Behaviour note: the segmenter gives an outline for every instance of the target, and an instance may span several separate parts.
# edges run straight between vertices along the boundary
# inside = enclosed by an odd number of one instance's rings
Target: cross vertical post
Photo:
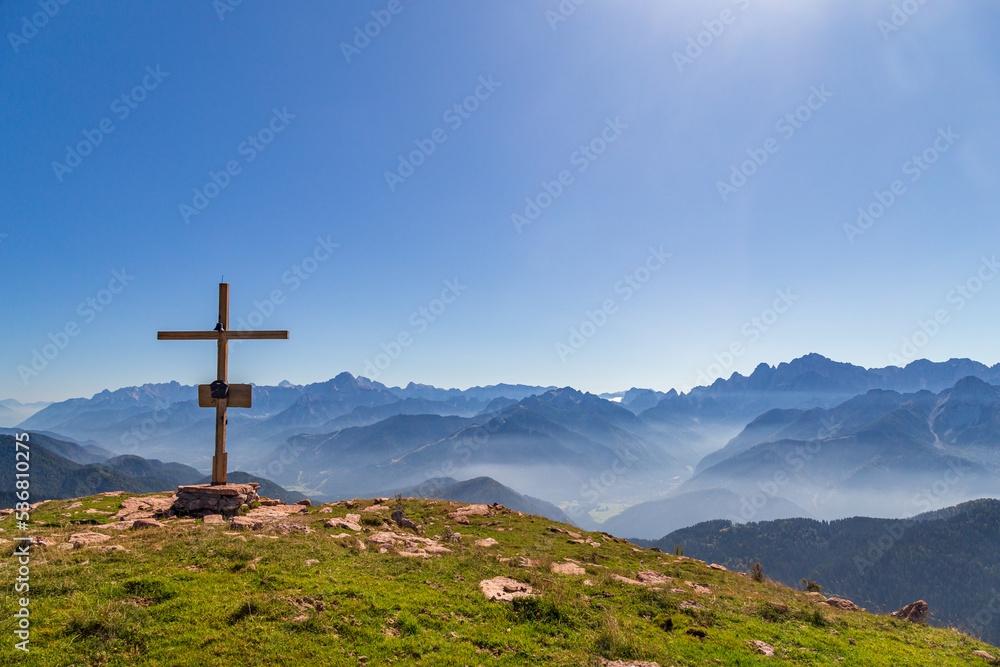
[[[218,399],[216,407],[216,427],[215,450],[212,467],[212,485],[226,484],[227,456],[225,451],[226,437],[226,410],[229,398]],[[221,333],[229,331],[229,283],[219,283],[219,316],[218,325],[219,331],[218,347],[217,380],[227,384],[228,366],[228,338]]]
[[[250,408],[252,400],[252,386],[247,384],[228,385],[228,340],[271,339],[289,339],[288,331],[229,331],[229,283],[219,283],[219,316],[214,331],[160,331],[157,335],[158,340],[216,340],[218,348],[217,379],[210,385],[198,385],[199,407],[216,407],[216,427],[215,450],[212,462],[212,486],[226,485],[227,467],[226,438],[227,408]]]

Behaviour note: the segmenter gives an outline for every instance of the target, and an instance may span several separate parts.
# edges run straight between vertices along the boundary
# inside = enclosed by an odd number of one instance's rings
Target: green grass
[[[0,665],[102,666],[401,665],[589,665],[599,656],[616,659],[657,661],[661,665],[986,665],[970,651],[996,649],[951,630],[918,626],[886,617],[840,611],[816,605],[802,593],[768,582],[756,583],[738,574],[711,570],[698,561],[637,549],[633,545],[592,532],[600,547],[569,543],[566,535],[549,532],[550,520],[513,513],[471,519],[472,525],[459,525],[445,517],[451,503],[407,500],[406,511],[431,536],[444,534],[446,527],[465,536],[452,553],[424,560],[359,548],[355,538],[330,539],[342,530],[323,528],[324,520],[351,512],[342,506],[325,515],[315,506],[301,519],[315,531],[268,538],[268,532],[227,535],[227,526],[171,522],[170,528],[107,533],[130,553],[52,547],[33,551],[31,558],[31,653],[15,651],[12,616],[18,595],[7,585],[0,606]],[[115,512],[122,498],[94,497],[77,510],[61,510],[69,501],[46,502],[33,516],[33,533],[60,539],[89,527],[71,521],[106,521],[109,515],[82,514],[89,507]],[[478,581],[501,575],[529,583],[540,596],[509,603],[487,601],[479,589]],[[639,569],[654,569],[678,580],[660,591],[611,580],[612,573],[633,577]],[[0,545],[0,579],[13,581],[16,564],[11,543]],[[549,564],[569,557],[583,565],[585,576],[552,574]],[[776,647],[774,659],[753,654],[747,641],[760,639]],[[711,595],[695,595],[683,581],[711,585]],[[17,533],[11,517],[0,521],[6,539]],[[471,542],[492,536],[500,545],[484,550]],[[536,569],[516,566],[521,555],[542,563]],[[703,608],[681,608],[690,599]]]

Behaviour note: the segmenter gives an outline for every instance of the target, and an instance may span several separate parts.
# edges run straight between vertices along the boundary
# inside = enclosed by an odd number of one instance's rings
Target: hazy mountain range
[[[23,404],[14,399],[5,399],[0,401],[0,428],[7,428],[16,426],[40,410],[51,404],[48,402],[39,402]]]
[[[748,377],[737,374],[683,394],[636,388],[598,396],[571,389],[507,384],[461,390],[414,384],[395,388],[345,373],[323,383],[255,387],[252,410],[229,410],[229,468],[244,470],[319,500],[371,495],[385,489],[419,488],[429,479],[467,480],[486,476],[516,492],[561,507],[578,525],[594,527],[591,510],[624,511],[603,523],[603,528],[621,536],[654,538],[701,520],[725,518],[742,521],[801,516],[836,518],[858,514],[901,517],[979,497],[1000,496],[998,443],[1000,439],[1000,369],[961,358],[941,363],[918,361],[901,368],[867,369],[811,354],[773,367],[761,364]],[[130,387],[48,405],[21,422],[19,427],[115,454],[176,461],[207,472],[213,447],[214,412],[197,407],[195,388],[174,383]]]

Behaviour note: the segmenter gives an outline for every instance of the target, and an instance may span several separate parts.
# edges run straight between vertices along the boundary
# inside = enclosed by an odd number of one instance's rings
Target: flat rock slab
[[[433,539],[406,534],[399,534],[387,531],[379,531],[368,537],[368,543],[377,548],[380,553],[387,553],[390,549],[395,550],[400,556],[419,557],[426,558],[437,554],[450,553],[450,549],[441,545]]]
[[[256,483],[247,483],[245,484],[232,484],[214,485],[206,484],[179,486],[178,493],[205,495],[231,496],[255,494],[260,485]]]
[[[92,526],[92,529],[101,530],[107,529],[114,530],[126,530],[131,528],[135,520],[122,520],[112,523],[96,525]]]
[[[173,505],[176,499],[176,495],[131,497],[124,499],[118,512],[110,518],[119,520],[126,519],[130,520],[152,518],[157,514],[167,512]]]
[[[68,542],[72,544],[76,549],[90,544],[101,543],[112,538],[108,535],[88,531],[70,535]]]
[[[498,543],[495,539],[491,538],[487,538],[483,539],[477,540],[474,543],[475,546],[485,548],[491,547],[497,545]]]
[[[500,576],[492,579],[479,581],[479,586],[485,596],[491,600],[510,601],[519,597],[532,597],[533,588],[529,585],[506,577]]]
[[[225,520],[221,514],[208,514],[203,517],[203,523],[208,524],[224,524]]]
[[[766,657],[774,657],[775,653],[773,646],[759,640],[751,640],[749,643],[752,649],[757,653]]]
[[[283,520],[292,515],[302,514],[308,512],[308,507],[301,505],[283,505],[279,505],[258,507],[249,511],[246,516],[265,521],[272,520]]]
[[[386,511],[390,511],[390,507],[380,504],[376,504],[363,509],[362,508],[361,512],[366,513],[374,513]]]
[[[470,516],[491,516],[492,514],[489,506],[482,504],[473,504],[458,509],[448,514],[449,518],[456,519],[463,517],[467,518]]]
[[[654,585],[667,584],[674,582],[674,578],[662,574],[656,571],[650,570],[637,572],[637,577],[638,581],[650,586]]]
[[[330,519],[325,522],[323,526],[330,528],[342,528],[358,532],[363,528],[357,523],[341,519]]]
[[[600,658],[600,663],[602,667],[660,667],[660,664],[656,662],[609,660],[604,658]]]
[[[587,570],[574,563],[551,563],[551,571],[556,574],[575,575],[585,575]]]
[[[165,527],[163,523],[151,518],[142,518],[134,521],[131,527],[132,529],[155,528],[161,528]]]

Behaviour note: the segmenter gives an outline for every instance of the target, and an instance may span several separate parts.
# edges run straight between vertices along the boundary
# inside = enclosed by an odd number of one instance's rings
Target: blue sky
[[[301,2],[186,3],[36,2],[10,0],[0,5],[0,83],[4,92],[0,133],[0,258],[3,268],[0,398],[59,400],[148,381],[210,382],[215,348],[208,342],[156,342],[156,330],[212,328],[220,278],[231,283],[233,327],[241,317],[256,328],[290,329],[291,340],[233,344],[229,379],[259,383],[322,381],[344,370],[392,385],[415,381],[450,387],[508,382],[569,386],[596,392],[643,386],[666,390],[814,352],[871,367],[918,358],[968,357],[995,364],[1000,288],[992,258],[1000,249],[997,215],[1000,192],[1000,54],[995,45],[1000,8],[988,1],[900,3],[874,1],[562,2],[502,2]],[[876,215],[858,225],[859,207]]]

